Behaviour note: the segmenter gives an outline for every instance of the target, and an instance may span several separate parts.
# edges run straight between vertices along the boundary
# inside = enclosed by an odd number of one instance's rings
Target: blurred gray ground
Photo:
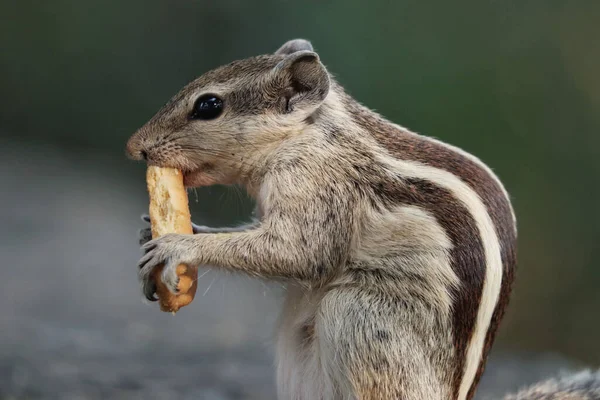
[[[0,399],[274,399],[272,332],[277,314],[281,288],[244,277],[230,276],[211,270],[201,277],[196,301],[175,316],[159,312],[156,305],[142,302],[136,276],[137,246],[136,231],[142,224],[137,217],[146,209],[147,199],[141,187],[129,188],[113,168],[107,173],[100,172],[111,160],[84,157],[79,159],[48,147],[15,147],[0,141],[0,184],[3,189],[0,198],[0,252],[4,258],[0,273]],[[481,399],[515,389],[523,384],[554,375],[570,365],[558,357],[522,355],[517,357],[496,350],[479,391]]]

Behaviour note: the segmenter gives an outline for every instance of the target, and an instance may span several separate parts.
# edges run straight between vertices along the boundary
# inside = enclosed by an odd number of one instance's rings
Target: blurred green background
[[[600,158],[600,0],[456,1],[251,1],[143,0],[115,1],[55,0],[42,2],[1,0],[0,5],[0,159],[2,183],[1,247],[6,263],[0,273],[0,302],[8,306],[0,312],[7,355],[28,363],[23,349],[40,337],[40,319],[60,330],[69,324],[101,336],[108,325],[144,320],[150,330],[167,320],[153,307],[139,304],[135,274],[136,247],[135,230],[142,226],[137,216],[147,208],[143,165],[126,160],[124,149],[126,139],[186,83],[211,68],[240,58],[274,51],[285,41],[298,37],[310,39],[326,65],[357,99],[403,126],[461,147],[481,158],[501,177],[513,199],[519,223],[519,270],[511,306],[501,328],[495,354],[557,354],[579,363],[600,366],[600,245]],[[240,278],[223,277],[223,292],[176,321],[185,330],[186,318],[211,316],[230,325],[209,328],[206,321],[198,325],[198,331],[212,329],[216,338],[227,332],[271,329],[277,302],[277,287],[263,296],[263,286]],[[197,191],[193,211],[196,221],[214,226],[242,222],[252,208],[249,200],[226,188],[205,188]],[[241,348],[249,342],[242,335],[226,348]],[[85,287],[79,293],[63,289],[65,281]],[[59,301],[60,311],[47,311],[44,306]],[[5,393],[16,394],[14,383],[5,385]],[[255,340],[262,344],[270,338],[264,332]],[[246,297],[235,298],[247,286]],[[144,342],[133,334],[133,343]],[[27,324],[31,336],[23,335]]]

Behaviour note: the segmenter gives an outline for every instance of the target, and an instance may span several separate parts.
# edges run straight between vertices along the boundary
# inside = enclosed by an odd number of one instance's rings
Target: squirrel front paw
[[[195,268],[197,264],[191,255],[193,251],[195,240],[192,235],[174,234],[168,234],[149,241],[142,246],[144,255],[140,260],[138,264],[139,270],[139,277],[141,281],[144,294],[150,300],[154,300],[155,284],[152,280],[152,271],[161,264],[165,264],[160,278],[172,293],[178,293],[177,287],[179,282],[179,277],[176,271],[178,265],[185,264]]]

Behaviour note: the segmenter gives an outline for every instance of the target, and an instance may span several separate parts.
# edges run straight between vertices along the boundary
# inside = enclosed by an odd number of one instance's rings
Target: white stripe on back
[[[467,347],[463,376],[459,389],[458,400],[465,400],[473,382],[481,360],[484,344],[493,314],[500,294],[503,270],[500,245],[494,225],[483,203],[475,191],[458,177],[450,172],[414,161],[398,160],[391,156],[379,156],[383,163],[391,166],[390,170],[405,177],[417,178],[429,181],[449,191],[464,205],[473,217],[480,234],[485,254],[485,275],[480,303],[473,333]]]
[[[502,191],[508,203],[511,213],[516,233],[516,216],[512,207],[509,194],[499,179],[489,167],[477,157],[467,152],[460,148],[431,137],[420,135],[405,128],[397,124],[392,124],[404,133],[417,136],[421,139],[437,144],[446,148],[468,159],[484,170],[497,184]]]

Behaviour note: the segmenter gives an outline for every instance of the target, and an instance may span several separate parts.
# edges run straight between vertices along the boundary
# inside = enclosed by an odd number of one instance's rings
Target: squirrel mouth
[[[183,183],[186,188],[192,188],[204,186],[208,186],[212,185],[216,183],[215,179],[211,177],[205,169],[199,169],[191,171],[183,171]]]

